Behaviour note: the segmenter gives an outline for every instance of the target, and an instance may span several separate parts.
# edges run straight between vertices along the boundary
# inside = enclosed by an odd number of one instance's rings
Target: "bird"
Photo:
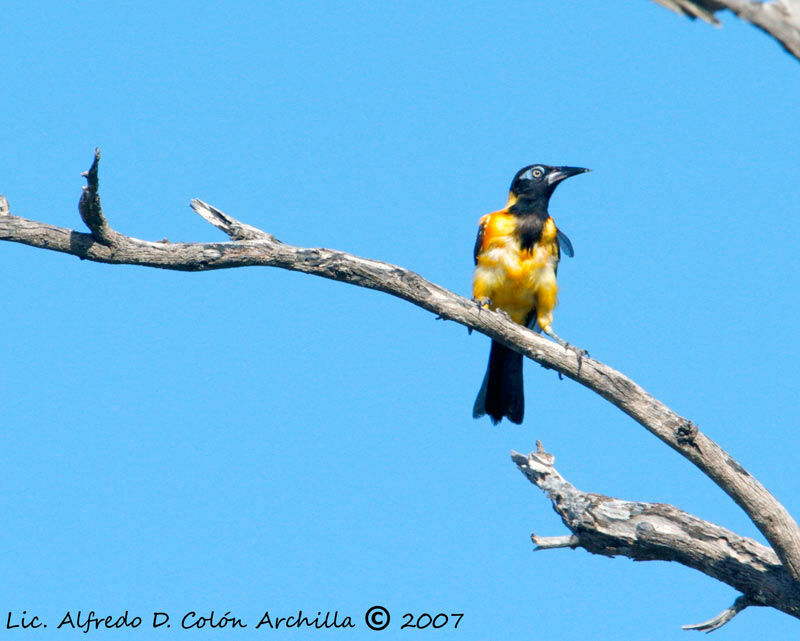
[[[557,303],[557,268],[562,252],[571,258],[575,254],[571,241],[555,224],[548,211],[549,201],[557,185],[567,178],[590,171],[580,167],[534,164],[522,168],[514,175],[505,208],[485,215],[480,220],[474,250],[473,300],[481,307],[504,313],[513,321],[547,335],[564,347],[575,351],[579,358],[585,354],[562,339],[552,329],[553,311]],[[473,418],[479,418],[488,414],[495,425],[505,417],[513,423],[521,424],[524,416],[523,355],[492,339],[487,369],[473,408]]]

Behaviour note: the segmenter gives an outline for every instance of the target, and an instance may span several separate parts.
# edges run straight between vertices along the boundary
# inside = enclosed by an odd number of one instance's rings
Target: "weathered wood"
[[[714,13],[726,8],[723,2],[715,0],[653,0],[657,3],[679,14],[693,19],[698,18],[716,26],[720,25],[719,20],[715,17]]]
[[[788,53],[800,60],[800,0],[773,0],[766,2],[751,0],[654,0],[655,2],[680,14],[692,18],[699,18],[711,24],[720,25],[714,13],[727,9],[731,11],[740,18],[754,25],[778,41]]]
[[[800,619],[800,586],[781,563],[773,550],[755,541],[666,504],[625,501],[596,493],[583,492],[564,479],[554,466],[554,457],[537,444],[539,450],[526,456],[516,452],[511,453],[512,459],[527,478],[546,493],[556,511],[573,534],[567,537],[542,538],[531,535],[539,549],[562,547],[581,547],[592,553],[607,556],[624,556],[639,561],[661,560],[677,562],[702,572],[733,587],[744,595],[733,606],[709,621],[685,628],[710,631],[719,627],[749,605],[771,606]]]
[[[230,242],[188,243],[152,242],[125,236],[111,229],[102,213],[97,187],[97,154],[91,169],[86,175],[89,185],[81,200],[81,214],[93,233],[87,234],[11,215],[0,196],[0,239],[65,253],[97,262],[134,265],[185,271],[197,271],[252,266],[271,266],[302,272],[385,292],[408,301],[443,318],[465,325],[576,381],[605,398],[698,467],[741,506],[770,543],[791,577],[800,581],[800,529],[782,505],[738,463],[693,424],[653,397],[632,380],[607,365],[588,357],[578,358],[576,354],[509,320],[505,315],[484,309],[474,303],[399,266],[330,249],[297,247],[278,241],[270,234],[244,223],[199,200],[192,200],[193,210],[236,240]]]

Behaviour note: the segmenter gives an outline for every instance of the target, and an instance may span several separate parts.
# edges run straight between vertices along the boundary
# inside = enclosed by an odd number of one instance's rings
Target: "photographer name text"
[[[175,615],[160,611],[139,615],[126,610],[122,613],[104,614],[91,610],[68,610],[56,618],[55,630],[79,630],[86,634],[97,631],[135,629],[140,627],[156,629],[174,628],[186,630],[212,629],[227,630],[251,628],[256,630],[307,629],[350,629],[363,626],[376,631],[387,629],[391,625],[400,629],[444,629],[457,629],[464,613],[419,613],[403,612],[394,623],[388,609],[382,606],[373,606],[356,615],[344,614],[338,610],[310,611],[299,610],[281,614],[268,610],[248,621],[228,610],[221,614],[214,610],[202,613],[191,610]],[[35,630],[42,632],[49,625],[43,616],[26,610],[7,612],[4,630]]]

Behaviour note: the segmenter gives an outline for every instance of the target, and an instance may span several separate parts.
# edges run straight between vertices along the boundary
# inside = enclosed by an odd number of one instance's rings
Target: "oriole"
[[[569,257],[574,255],[572,244],[566,235],[558,229],[548,212],[549,200],[557,185],[564,179],[590,170],[576,167],[557,167],[538,164],[524,167],[514,176],[505,208],[481,217],[474,250],[475,268],[473,283],[473,299],[481,306],[505,312],[513,321],[545,333],[566,348],[575,349],[554,333],[551,326],[558,293],[556,274],[562,250]],[[473,408],[473,417],[478,418],[488,414],[496,425],[504,416],[517,425],[523,421],[524,409],[522,355],[493,340],[487,370]]]

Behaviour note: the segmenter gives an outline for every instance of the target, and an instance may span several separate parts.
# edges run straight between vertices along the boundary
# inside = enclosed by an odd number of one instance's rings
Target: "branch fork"
[[[191,200],[192,210],[229,236],[228,242],[188,243],[152,242],[125,236],[110,227],[100,204],[98,170],[100,153],[97,149],[79,201],[79,212],[90,233],[83,233],[11,215],[7,200],[0,195],[0,239],[60,252],[97,262],[135,265],[185,271],[195,271],[252,266],[270,266],[311,274],[388,293],[487,336],[599,394],[699,468],[746,512],[773,548],[765,546],[665,504],[624,501],[603,495],[580,491],[564,479],[554,467],[554,458],[537,442],[537,451],[526,456],[512,451],[512,459],[529,480],[547,494],[571,534],[554,537],[531,537],[538,550],[581,547],[595,554],[626,556],[638,560],[675,560],[736,588],[743,596],[714,619],[686,629],[715,630],[750,605],[771,606],[800,619],[800,529],[782,505],[752,475],[690,421],[668,408],[625,375],[588,356],[578,358],[576,354],[517,324],[399,266],[330,249],[296,247],[279,241],[271,234],[247,224],[198,199]]]
[[[747,607],[753,605],[774,607],[800,619],[800,585],[791,576],[771,548],[666,504],[623,500],[596,493],[583,492],[564,479],[554,466],[555,459],[537,440],[537,451],[525,455],[512,451],[511,458],[525,477],[545,493],[571,534],[553,537],[531,536],[537,550],[580,547],[592,553],[611,557],[624,556],[639,561],[675,561],[702,572],[715,579],[728,584],[742,594],[733,605],[712,619],[700,624],[684,626],[686,630],[712,631],[722,626]]]

